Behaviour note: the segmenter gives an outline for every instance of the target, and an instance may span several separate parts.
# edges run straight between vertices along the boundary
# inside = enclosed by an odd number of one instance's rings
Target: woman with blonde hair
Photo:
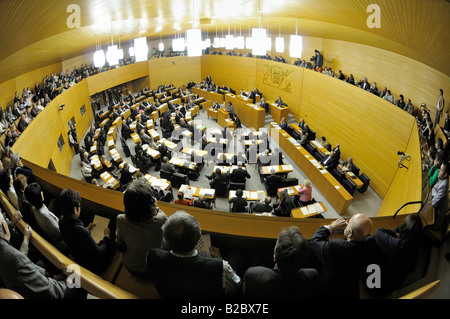
[[[113,170],[114,170],[114,168],[113,164],[109,161],[107,160],[105,155],[101,155],[100,160],[101,163],[104,169],[110,172]]]
[[[298,203],[300,207],[301,206],[306,206],[311,202],[312,198],[312,188],[311,184],[309,180],[305,180],[303,184],[304,185],[300,185],[300,189],[298,191],[298,195],[295,196],[294,203]]]

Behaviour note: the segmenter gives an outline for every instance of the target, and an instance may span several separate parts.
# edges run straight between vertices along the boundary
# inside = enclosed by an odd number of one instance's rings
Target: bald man
[[[368,217],[363,214],[356,214],[350,220],[338,219],[329,225],[320,227],[310,240],[310,244],[313,251],[321,263],[319,297],[347,299],[359,299],[359,282],[365,272],[366,273],[370,257],[373,253],[376,246],[374,239],[370,234],[372,227],[372,222]],[[345,238],[337,239],[329,239],[330,235],[334,233],[343,234]]]

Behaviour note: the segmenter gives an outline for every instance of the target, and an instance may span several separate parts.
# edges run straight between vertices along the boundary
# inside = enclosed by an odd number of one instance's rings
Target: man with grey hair
[[[369,260],[375,248],[375,242],[373,237],[369,235],[372,228],[372,222],[368,217],[363,214],[356,214],[348,221],[339,218],[329,225],[323,226],[319,228],[310,240],[311,248],[318,258],[322,265],[320,270],[319,287],[319,297],[346,299],[359,299],[359,283],[369,264]],[[343,233],[345,238],[341,239],[330,239],[330,234]]]
[[[8,289],[15,291],[26,299],[49,299],[86,298],[87,294],[82,288],[69,288],[65,281],[54,279],[45,275],[45,269],[35,264],[23,253],[13,247],[10,243],[11,235],[8,223],[1,212],[0,215],[0,285]],[[28,240],[31,236],[31,230],[27,226],[25,235]]]
[[[210,248],[212,258],[200,256],[196,247],[201,238],[201,230],[199,222],[191,215],[183,211],[178,211],[169,217],[163,226],[163,243],[167,250],[154,248],[149,251],[147,257],[147,269],[150,277],[162,298],[218,298],[236,294],[241,286],[241,279],[235,272],[228,262],[222,259],[219,249],[214,247]]]

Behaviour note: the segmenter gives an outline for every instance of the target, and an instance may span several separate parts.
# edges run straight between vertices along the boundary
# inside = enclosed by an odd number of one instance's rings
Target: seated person
[[[314,294],[316,289],[319,276],[319,272],[315,269],[311,268],[312,252],[307,239],[304,238],[299,228],[295,226],[290,227],[282,230],[279,234],[274,250],[274,260],[275,264],[272,269],[266,267],[258,266],[248,268],[244,276],[243,293],[245,298],[274,299],[306,299],[311,298]]]
[[[210,186],[210,188],[214,188],[218,185],[225,182],[225,183],[228,182],[228,174],[226,173],[222,173],[220,169],[218,167],[215,172],[216,175],[209,184]]]
[[[59,226],[59,218],[55,214],[50,211],[44,203],[44,196],[41,188],[38,183],[35,182],[30,184],[25,188],[24,195],[27,201],[32,205],[31,210],[33,214],[35,220],[39,228],[42,232],[42,236],[46,239],[59,250],[64,253],[67,248],[67,246],[62,237]]]
[[[326,169],[330,172],[339,165],[339,158],[336,156],[334,151],[332,150],[329,155],[326,155],[320,162],[324,167]]]
[[[163,226],[163,237],[168,250],[154,248],[147,253],[147,267],[149,276],[163,299],[180,298],[221,298],[234,295],[241,289],[241,280],[227,261],[223,260],[218,249],[211,247],[211,255],[219,258],[207,258],[199,255],[196,247],[201,237],[201,230],[200,225],[194,217],[184,212],[178,211],[171,215]]]
[[[130,185],[125,192],[123,197],[124,209],[124,213],[117,216],[116,239],[116,246],[118,251],[122,253],[122,265],[133,274],[138,276],[146,274],[146,256],[149,249],[154,248],[160,248],[162,244],[162,226],[167,219],[166,214],[160,210],[149,183],[142,180],[137,180]]]
[[[281,96],[279,96],[275,102],[275,104],[279,107],[287,106],[287,104],[282,101]]]
[[[415,270],[420,250],[420,245],[423,229],[421,217],[416,214],[411,214],[405,218],[399,227],[392,229],[378,228],[375,233],[375,239],[378,249],[372,262],[380,266],[381,274],[381,280],[380,287],[375,289],[371,289],[370,293],[374,293],[378,296],[382,296],[392,292],[400,288],[407,275],[411,274]]]
[[[246,182],[246,178],[251,178],[251,177],[247,170],[243,168],[243,164],[244,163],[240,162],[236,165],[239,166],[231,172],[230,177],[230,181],[233,182],[240,183],[244,183]]]
[[[303,185],[300,185],[300,189],[298,191],[298,195],[296,195],[294,199],[294,203],[298,203],[300,207],[301,206],[307,206],[310,202],[312,199],[312,188],[311,184],[309,180],[305,180]]]
[[[286,121],[285,117],[281,118],[279,125],[280,128],[284,130],[286,130],[288,126],[287,122]]]
[[[123,167],[119,172],[120,176],[119,182],[120,182],[122,186],[129,184],[133,179],[133,177],[129,170],[129,164],[127,163],[125,163]]]
[[[104,230],[104,238],[97,244],[91,235],[90,230],[93,226],[92,222],[87,228],[79,218],[81,213],[81,197],[79,193],[70,189],[65,189],[60,193],[59,202],[63,216],[59,221],[59,225],[61,234],[68,247],[69,252],[72,254],[78,264],[99,275],[109,266],[112,257],[115,251],[115,246],[114,241],[111,237],[113,233],[110,226]]]
[[[253,208],[252,209],[254,213],[272,212],[273,208],[273,207],[271,204],[272,198],[270,197],[266,197],[265,199],[257,202],[253,204]]]
[[[269,111],[269,105],[265,100],[265,98],[261,98],[260,103],[260,107],[265,109],[266,113],[270,112]]]
[[[184,198],[184,193],[182,192],[178,192],[177,198],[174,202],[175,204],[182,205],[191,206],[193,205],[194,197],[190,200]]]
[[[348,170],[356,175],[358,175],[357,170],[353,161],[352,157],[348,157],[347,161],[345,161],[342,165],[342,167],[344,167],[348,169]]]
[[[104,169],[110,172],[114,170],[115,168],[111,162],[107,160],[105,155],[101,155],[100,160]]]
[[[272,174],[270,175],[265,178],[264,179],[265,184],[267,185],[271,183],[281,183],[283,180],[281,176],[276,174],[275,170],[273,169],[271,169],[270,173]]]
[[[278,199],[279,201],[273,205],[274,212],[273,213],[274,215],[282,217],[289,217],[291,216],[291,212],[294,207],[293,201],[292,200],[285,190],[281,190],[283,191],[278,192]]]
[[[176,173],[176,171],[173,164],[170,163],[168,157],[166,156],[165,155],[162,159],[161,166],[161,170],[172,173]]]
[[[32,235],[32,231],[29,226],[25,230],[22,247],[20,251],[11,244],[11,229],[12,223],[8,223],[3,214],[0,214],[0,258],[2,262],[0,264],[0,279],[3,288],[13,290],[23,298],[30,299],[85,299],[87,296],[85,289],[73,287],[71,289],[65,280],[57,280],[47,275],[46,270],[33,262],[28,257],[26,251],[28,247],[28,243]]]
[[[228,202],[232,204],[232,208],[231,211],[234,212],[246,212],[247,210],[247,203],[248,205],[246,198],[243,197],[243,191],[242,189],[238,189],[235,194],[236,194],[235,197],[231,198]]]
[[[325,136],[322,136],[321,139],[320,144],[321,142],[321,144],[325,149],[329,150],[331,149],[331,145],[327,140]]]
[[[208,209],[211,209],[215,203],[207,201],[204,195],[200,195],[197,199],[195,199],[193,203],[193,207]]]

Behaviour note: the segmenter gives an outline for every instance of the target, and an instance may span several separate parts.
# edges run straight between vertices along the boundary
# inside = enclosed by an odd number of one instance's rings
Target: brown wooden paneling
[[[310,70],[304,70],[303,85],[299,114],[319,136],[325,136],[333,146],[337,144],[341,144],[341,158],[346,159],[351,156],[363,172],[371,178],[371,187],[383,198],[394,176],[397,166],[397,151],[406,149],[414,121],[413,118],[397,107],[369,93],[358,88],[320,73]]]
[[[178,87],[191,81],[191,80],[196,83],[200,81],[200,65],[201,57],[191,57],[181,56],[179,57],[175,57],[160,59],[152,59],[148,61],[149,75],[151,89],[157,89],[158,85],[164,84],[168,86],[171,82],[174,86]]]

